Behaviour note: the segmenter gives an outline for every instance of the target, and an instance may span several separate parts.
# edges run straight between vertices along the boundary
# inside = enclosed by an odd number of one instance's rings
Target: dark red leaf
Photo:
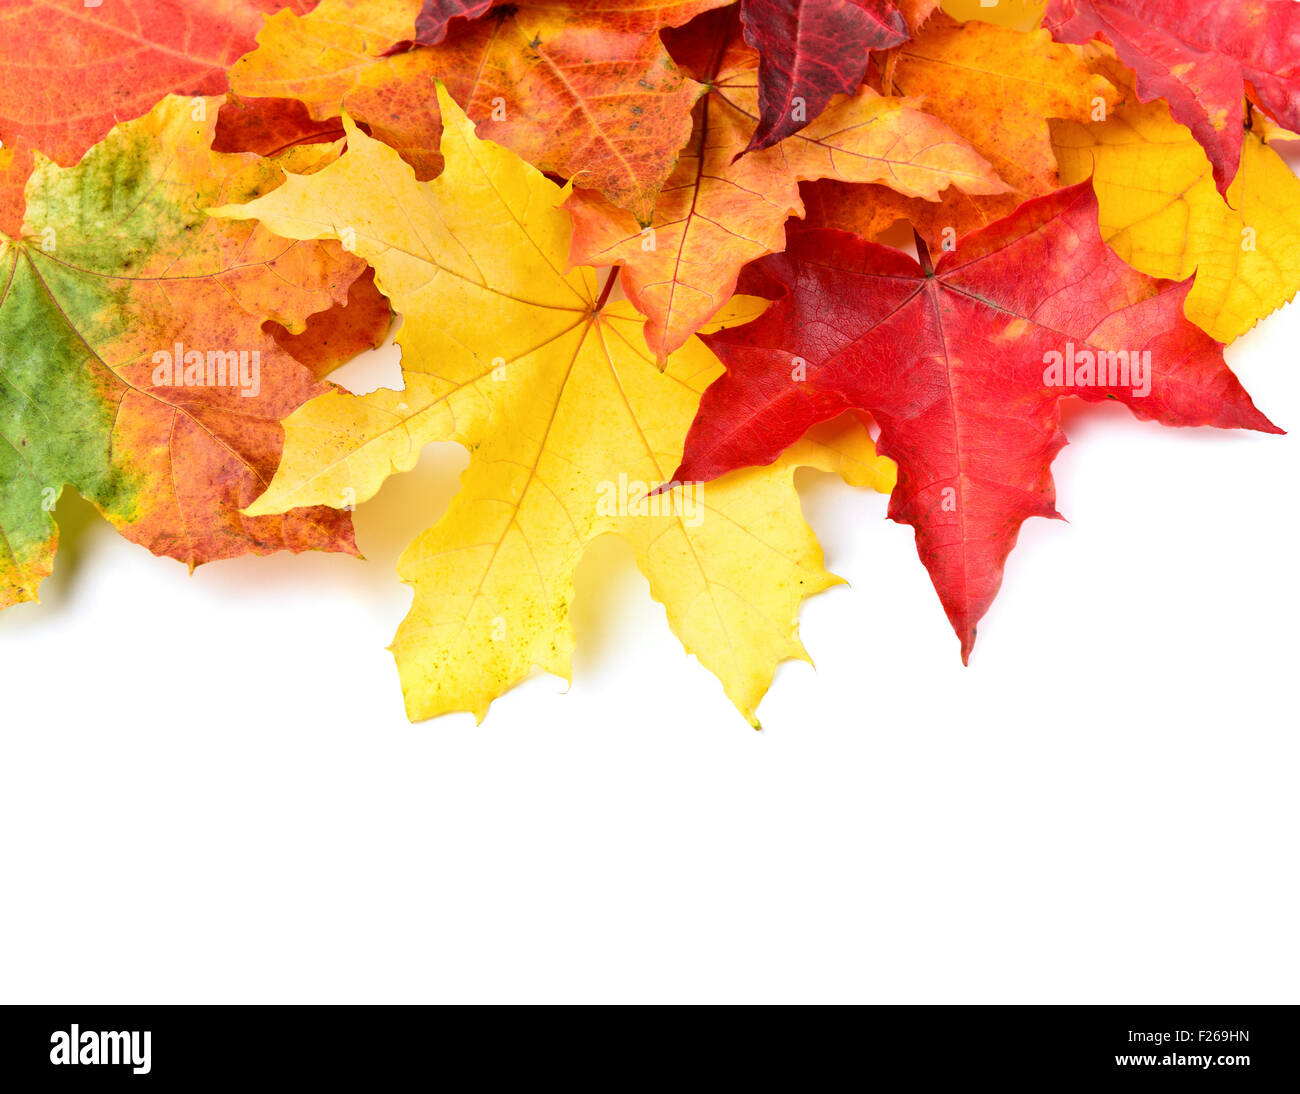
[[[479,18],[493,7],[497,0],[425,0],[416,21],[415,42],[424,45],[437,45],[445,39],[450,23],[458,18],[468,21]]]
[[[890,48],[909,39],[907,24],[891,0],[742,0],[741,14],[746,42],[760,54],[759,79],[761,118],[747,152],[768,147],[793,134],[821,113],[834,94],[851,94],[864,79],[869,51]]]

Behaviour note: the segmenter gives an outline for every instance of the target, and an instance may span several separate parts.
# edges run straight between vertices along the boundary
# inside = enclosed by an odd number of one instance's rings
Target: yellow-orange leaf
[[[433,48],[439,77],[477,126],[479,135],[509,148],[540,169],[601,193],[610,202],[630,210],[642,224],[650,221],[656,196],[669,177],[679,152],[691,138],[691,110],[703,89],[680,70],[663,46],[659,31],[684,24],[698,14],[725,5],[728,0],[648,0],[630,5],[608,0],[571,0],[563,5],[538,2],[504,6],[475,22],[454,24],[443,43]]]
[[[263,227],[207,218],[205,206],[256,197],[282,182],[278,162],[303,171],[337,154],[337,144],[300,149],[277,161],[210,151],[219,100],[168,97],[143,117],[116,127],[74,167],[62,168],[40,157],[26,189],[27,219],[17,236],[0,234],[0,551],[0,605],[36,598],[39,582],[49,573],[57,540],[55,506],[66,485],[77,489],[130,540],[189,564],[285,549],[354,550],[349,514],[318,508],[252,519],[239,511],[263,491],[278,465],[283,439],[280,419],[325,388],[272,338],[269,325],[303,334],[309,317],[342,302],[365,265],[333,242],[303,243],[276,237]]]

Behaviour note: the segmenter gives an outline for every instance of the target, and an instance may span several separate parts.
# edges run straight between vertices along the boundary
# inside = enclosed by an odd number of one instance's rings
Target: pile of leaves
[[[520,0],[5,0],[0,19],[0,607],[35,599],[57,551],[56,501],[71,486],[132,542],[189,565],[284,550],[356,553],[350,515],[434,441],[457,441],[472,454],[457,497],[404,552],[398,574],[416,594],[393,645],[410,717],[474,712],[537,669],[569,676],[575,571],[590,541],[609,532],[626,538],[671,627],[750,721],[781,660],[803,657],[796,620],[803,599],[836,583],[801,512],[793,474],[812,466],[889,495],[888,517],[907,526],[967,659],[1025,518],[1058,516],[1050,465],[1063,444],[1061,400],[1115,401],[1161,424],[1276,431],[1226,366],[1223,349],[1300,289],[1300,185],[1273,147],[1300,129],[1300,5],[1287,0],[1004,0]],[[327,379],[338,366],[386,340],[397,315],[404,386],[355,396]]]

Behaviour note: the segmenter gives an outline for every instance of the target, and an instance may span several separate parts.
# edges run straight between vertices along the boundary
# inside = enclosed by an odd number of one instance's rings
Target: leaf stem
[[[619,268],[616,266],[611,268],[609,274],[599,297],[594,306],[593,310],[598,313],[602,310],[610,295],[619,273]]]
[[[925,241],[914,226],[913,233],[919,261],[927,278],[934,275],[934,269],[932,259],[927,245]]]

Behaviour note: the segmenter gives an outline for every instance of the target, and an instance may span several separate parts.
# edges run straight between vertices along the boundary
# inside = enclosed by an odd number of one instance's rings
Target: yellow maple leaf
[[[293,177],[267,198],[217,211],[220,215],[257,218],[291,239],[340,238],[375,267],[378,284],[406,320],[399,335],[406,389],[316,399],[286,421],[286,453],[272,486],[250,511],[266,513],[292,508],[301,497],[366,500],[392,472],[409,469],[431,441],[456,440],[472,450],[471,462],[449,511],[405,551],[399,576],[415,588],[415,601],[392,646],[413,720],[466,709],[481,719],[493,699],[538,668],[568,677],[574,642],[570,617],[576,567],[588,543],[606,532],[625,537],[680,640],[720,678],[728,695],[750,721],[779,661],[806,656],[797,638],[796,615],[802,599],[839,581],[822,568],[821,549],[801,516],[792,476],[800,464],[838,471],[854,483],[892,489],[894,465],[877,455],[861,422],[844,422],[797,447],[771,467],[746,470],[704,487],[687,484],[650,496],[673,472],[701,392],[722,370],[713,354],[694,337],[659,371],[641,333],[641,318],[626,301],[607,300],[613,280],[583,266],[565,270],[572,224],[559,205],[567,193],[508,150],[475,137],[472,124],[440,87],[445,172],[421,184],[393,150],[369,138],[346,119],[349,149],[335,164],[309,177]],[[763,302],[738,297],[714,326],[754,318]]]
[[[1300,206],[1300,181],[1257,132],[1246,132],[1240,167],[1224,201],[1216,189],[1210,162],[1189,129],[1174,121],[1163,100],[1143,105],[1134,101],[1119,108],[1104,122],[1088,125],[1053,123],[1053,140],[1064,183],[1074,183],[1092,176],[1099,203],[1101,235],[1125,262],[1152,276],[1180,280],[1196,275],[1184,307],[1187,317],[1219,341],[1229,343],[1292,298],[1300,287],[1300,228],[1294,213]]]

